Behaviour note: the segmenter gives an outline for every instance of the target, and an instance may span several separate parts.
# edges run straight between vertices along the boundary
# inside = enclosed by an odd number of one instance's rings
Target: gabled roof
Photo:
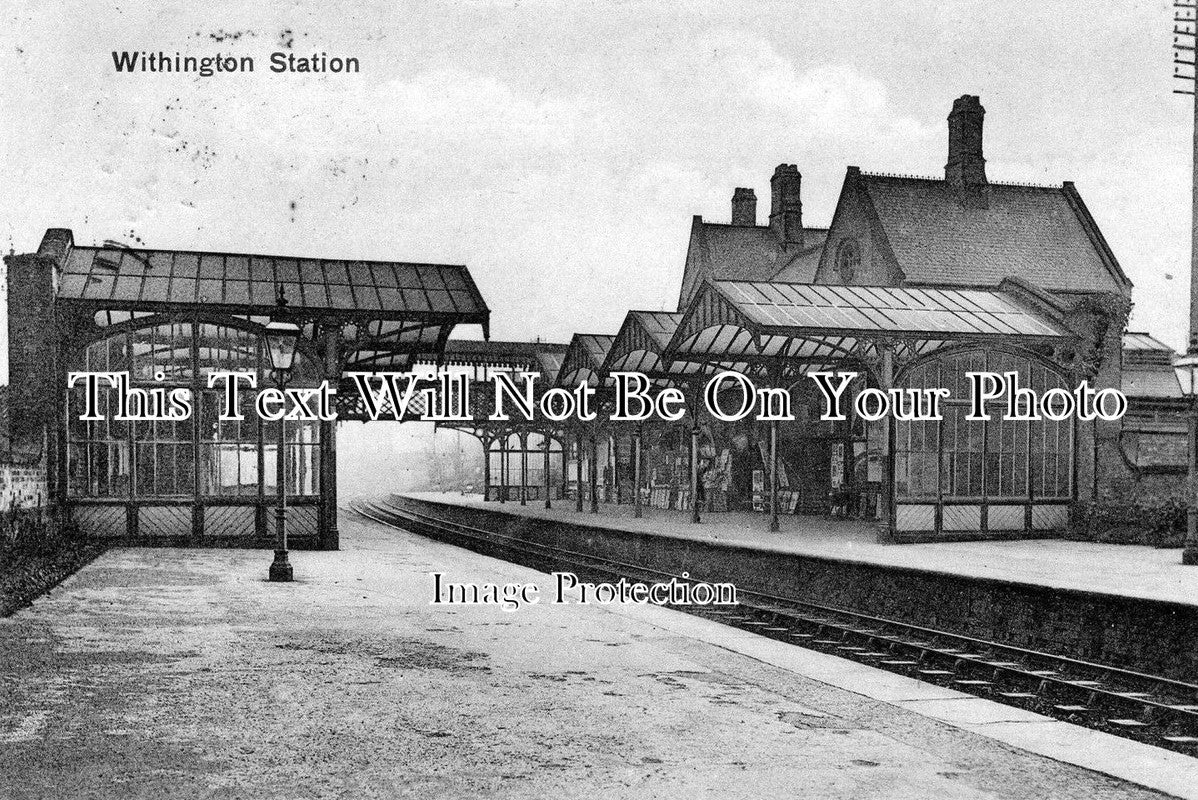
[[[680,312],[660,312],[633,310],[628,312],[605,357],[601,370],[605,375],[613,371],[636,371],[647,375],[662,373],[668,370],[669,362],[660,358],[684,314]]]
[[[683,277],[679,308],[683,307],[704,279],[755,280],[770,280],[785,270],[797,280],[809,282],[814,278],[815,266],[828,232],[827,228],[804,228],[803,249],[783,248],[775,231],[769,226],[734,225],[706,222],[696,216],[693,222],[687,273]]]
[[[679,312],[647,311],[634,310],[629,312],[625,324],[635,322],[660,350],[667,346],[683,315]]]
[[[841,357],[868,358],[875,354],[880,340],[896,341],[904,359],[921,355],[952,341],[1043,343],[1073,341],[1078,337],[1059,320],[1019,295],[1019,287],[1008,281],[1002,289],[921,288],[730,281],[708,281],[695,295],[666,350],[668,355],[682,360],[759,361],[779,358],[818,363]]]
[[[822,230],[816,238],[814,244],[807,246],[777,272],[769,278],[769,281],[791,283],[810,283],[814,282],[827,236],[827,230]],[[805,238],[805,245],[810,241]]]
[[[558,386],[573,387],[583,382],[596,387],[599,383],[599,372],[615,338],[615,335],[587,334],[575,334],[564,355],[561,367],[556,378]]]
[[[1127,293],[1132,287],[1072,184],[1044,187],[991,183],[983,191],[981,203],[963,197],[961,190],[944,180],[859,173],[859,184],[868,198],[907,284],[997,285],[1006,277],[1019,277],[1053,291],[1080,292],[1105,291]]]
[[[676,360],[664,355],[684,314],[680,312],[633,311],[629,311],[606,355],[600,371],[610,387],[615,385],[610,373],[615,371],[640,372],[659,385],[665,385],[690,378],[700,373],[710,373],[716,368],[706,362],[691,362]],[[729,363],[728,369],[748,369],[745,363]]]
[[[535,353],[538,368],[543,378],[542,385],[549,386],[554,384],[564,361],[567,345],[555,345],[551,348],[541,347]]]

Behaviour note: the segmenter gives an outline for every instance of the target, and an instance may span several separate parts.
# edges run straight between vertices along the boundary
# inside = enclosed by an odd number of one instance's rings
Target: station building
[[[660,506],[692,513],[750,509],[772,513],[834,514],[877,521],[882,540],[894,542],[1057,535],[1066,529],[1080,504],[1132,502],[1143,490],[1178,496],[1178,425],[1186,408],[1164,346],[1144,334],[1125,335],[1132,285],[1074,185],[1037,186],[990,181],[983,152],[983,106],[975,95],[956,99],[948,118],[948,153],[942,177],[878,174],[849,166],[828,228],[806,225],[798,165],[781,164],[771,178],[768,218],[759,222],[753,189],[735,189],[728,224],[694,218],[675,311],[630,311],[618,331],[578,333],[564,356],[559,386],[585,380],[610,391],[612,371],[636,370],[693,393],[693,413],[680,423],[559,431],[570,459],[562,494]],[[1127,421],[966,421],[967,371],[1017,372],[1021,385],[1041,392],[1080,385],[1129,389],[1132,410]],[[859,388],[948,388],[953,395],[939,421],[822,421],[823,403],[808,375],[812,370],[859,371]],[[743,372],[759,385],[788,389],[798,421],[723,423],[707,417],[693,392],[721,369]]]

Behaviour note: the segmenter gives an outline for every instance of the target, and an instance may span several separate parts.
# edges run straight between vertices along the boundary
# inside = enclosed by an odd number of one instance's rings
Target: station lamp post
[[[293,570],[288,557],[286,526],[286,477],[285,420],[281,417],[278,422],[276,481],[277,491],[276,520],[276,540],[274,558],[269,569],[269,580],[273,582],[287,582],[293,580]],[[295,324],[273,320],[265,327],[266,342],[272,369],[272,376],[279,389],[283,388],[289,380],[293,366],[300,330]]]

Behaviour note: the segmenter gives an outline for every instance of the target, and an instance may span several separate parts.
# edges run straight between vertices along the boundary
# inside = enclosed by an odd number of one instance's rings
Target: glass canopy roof
[[[985,290],[840,286],[730,281],[716,281],[713,287],[734,303],[751,323],[764,327],[886,333],[922,336],[933,335],[1004,335],[1069,337],[1068,331],[1001,291]]]
[[[823,285],[745,281],[710,281],[695,295],[665,350],[671,358],[713,361],[777,359],[822,363],[844,358],[873,359],[877,344],[882,338],[894,342],[902,357],[912,357],[934,350],[947,341],[996,341],[1028,344],[1074,340],[1077,336],[1055,318],[1019,298],[1013,291],[974,289],[936,289]]]
[[[257,255],[72,246],[62,270],[59,297],[68,301],[84,302],[108,309],[162,310],[197,305],[242,314],[269,313],[276,308],[280,292],[293,311],[335,311],[381,319],[412,319],[414,315],[467,315],[460,322],[484,322],[488,309],[465,266],[294,258]]]
[[[709,362],[688,362],[668,357],[665,352],[684,315],[680,312],[662,312],[633,310],[628,313],[607,354],[601,370],[609,387],[614,385],[610,373],[616,371],[639,372],[650,378],[655,384],[666,385],[684,381],[696,375],[713,373],[720,368],[743,372],[749,368],[745,362],[732,360],[717,365]]]
[[[587,334],[575,334],[563,358],[561,367],[557,376],[556,384],[561,387],[572,388],[582,383],[596,387],[600,385],[599,373],[615,337],[611,335]]]

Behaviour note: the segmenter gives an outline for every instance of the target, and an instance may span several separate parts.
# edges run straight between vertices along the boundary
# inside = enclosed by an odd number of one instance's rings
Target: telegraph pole
[[[1190,296],[1188,353],[1198,352],[1198,92],[1198,69],[1195,58],[1198,41],[1198,0],[1174,2],[1175,13],[1173,34],[1174,66],[1174,78],[1182,82],[1181,86],[1174,89],[1174,93],[1192,96],[1194,122],[1192,152],[1192,207]]]
[[[1189,335],[1186,355],[1175,361],[1175,368],[1189,380],[1183,388],[1190,404],[1189,408],[1187,527],[1182,557],[1182,564],[1198,565],[1198,384],[1198,280],[1198,0],[1175,0],[1173,37],[1174,75],[1182,84],[1173,93],[1190,95],[1193,109],[1192,148],[1191,264],[1190,283]]]

